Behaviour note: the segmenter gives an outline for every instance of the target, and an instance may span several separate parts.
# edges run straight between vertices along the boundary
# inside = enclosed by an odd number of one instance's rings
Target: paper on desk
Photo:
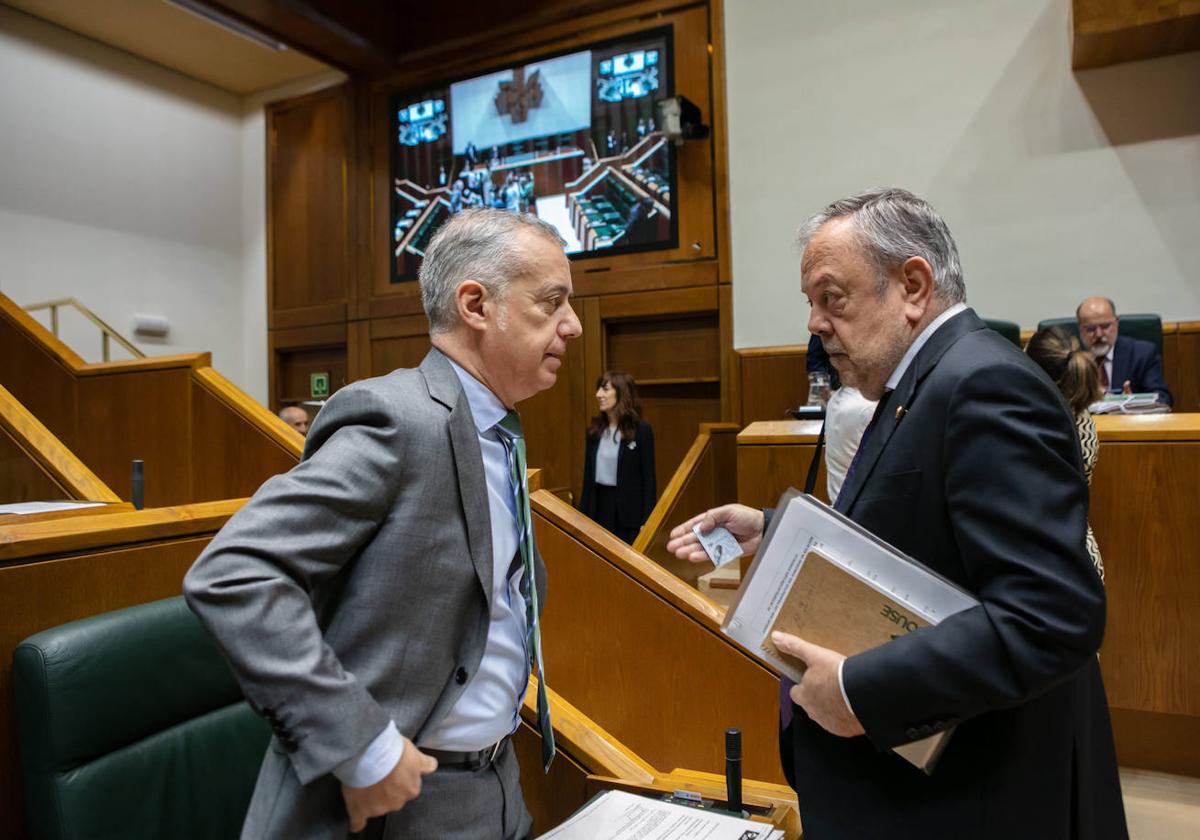
[[[31,515],[41,513],[92,507],[105,505],[105,502],[57,501],[49,501],[45,502],[25,502],[0,505],[0,514]]]
[[[783,837],[782,832],[768,824],[645,797],[618,790],[609,790],[597,796],[561,825],[540,836],[538,840],[649,840],[686,840],[691,837],[706,840],[775,840]]]

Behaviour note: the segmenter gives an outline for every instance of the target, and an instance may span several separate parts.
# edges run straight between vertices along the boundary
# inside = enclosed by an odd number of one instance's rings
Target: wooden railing
[[[4,387],[0,385],[0,503],[38,501],[71,500],[120,503],[119,497],[90,470]]]
[[[712,569],[677,558],[665,548],[671,529],[693,515],[713,507],[737,500],[736,465],[736,435],[739,428],[736,424],[706,423],[700,425],[700,432],[673,475],[633,544],[634,548],[690,585],[695,586],[699,576]]]
[[[248,496],[267,478],[291,467],[299,460],[304,438],[211,368],[211,354],[202,353],[88,364],[6,297],[0,294],[0,381],[48,430],[120,498],[131,498],[131,460],[140,458],[145,464],[145,503],[149,508]]]
[[[743,731],[746,776],[782,784],[778,756],[778,675],[719,632],[725,609],[544,490],[532,495],[537,542],[549,569],[549,593],[541,626],[548,684],[653,766],[683,766],[711,773],[724,772],[723,730],[734,725]]]
[[[513,739],[521,772],[523,795],[534,821],[535,835],[563,822],[600,790],[616,788],[654,796],[684,790],[700,794],[706,799],[722,802],[726,799],[724,775],[676,768],[668,772],[658,770],[552,689],[547,689],[558,753],[548,775],[543,772],[536,709],[537,681],[531,676],[522,711],[522,723]],[[748,779],[743,780],[743,800],[746,805],[767,812],[760,819],[783,829],[788,840],[798,840],[801,834],[795,793],[787,786]],[[680,733],[684,737],[685,724],[680,720]]]

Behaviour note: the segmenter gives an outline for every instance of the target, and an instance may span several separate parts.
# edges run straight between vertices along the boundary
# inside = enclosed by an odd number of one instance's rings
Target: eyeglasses
[[[1109,321],[1100,323],[1080,326],[1081,332],[1092,333],[1106,332],[1116,325],[1116,321]]]

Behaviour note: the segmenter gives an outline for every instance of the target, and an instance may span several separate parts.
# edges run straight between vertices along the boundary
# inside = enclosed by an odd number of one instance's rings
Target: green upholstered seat
[[[1021,345],[1020,329],[1018,324],[1011,321],[991,319],[983,319],[988,328],[999,333],[1020,349]]]
[[[1144,313],[1133,313],[1119,316],[1119,335],[1150,342],[1154,344],[1161,357],[1162,351],[1162,321],[1160,315]],[[1047,319],[1039,322],[1038,329],[1050,326],[1057,326],[1064,329],[1070,334],[1078,337],[1078,323],[1076,317]]]
[[[270,735],[269,727],[250,709],[212,641],[180,597],[99,615],[40,632],[21,643],[12,654],[15,701],[30,834],[34,838],[230,838],[238,835]]]

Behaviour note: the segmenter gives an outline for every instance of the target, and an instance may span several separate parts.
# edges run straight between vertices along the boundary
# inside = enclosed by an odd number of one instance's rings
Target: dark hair
[[[636,384],[632,376],[625,372],[613,370],[603,373],[596,381],[597,390],[606,384],[611,384],[616,393],[616,403],[611,413],[615,415],[619,432],[624,440],[633,440],[636,436],[638,425],[641,419],[641,407],[637,392]],[[592,420],[588,430],[588,436],[597,439],[603,435],[609,426],[609,421],[604,412],[599,412]]]
[[[1075,414],[1085,411],[1090,404],[1102,396],[1097,365],[1091,354],[1081,349],[1079,340],[1059,327],[1050,326],[1038,330],[1030,340],[1025,351],[1053,380]]]

